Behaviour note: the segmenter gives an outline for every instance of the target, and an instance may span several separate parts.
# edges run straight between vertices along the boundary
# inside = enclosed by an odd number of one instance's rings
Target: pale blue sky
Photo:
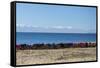
[[[96,31],[96,8],[94,7],[82,7],[70,6],[66,6],[52,5],[36,4],[21,3],[17,3],[16,10],[16,14],[17,32],[56,32],[60,33],[58,32],[65,33],[95,33]]]

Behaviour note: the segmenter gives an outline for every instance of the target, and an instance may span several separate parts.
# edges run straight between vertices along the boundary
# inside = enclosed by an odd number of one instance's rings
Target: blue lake
[[[28,32],[16,32],[16,44],[27,44],[42,43],[65,43],[80,42],[96,42],[96,34],[94,33],[42,33]]]

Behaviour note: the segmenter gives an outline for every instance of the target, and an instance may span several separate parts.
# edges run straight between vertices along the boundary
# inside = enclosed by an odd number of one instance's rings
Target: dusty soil
[[[16,61],[17,65],[22,65],[37,64],[41,64],[56,63],[71,62],[87,61],[95,61],[96,59],[96,48],[94,47],[90,47],[92,48],[72,48],[58,49],[51,49],[37,50],[17,50],[16,53]]]

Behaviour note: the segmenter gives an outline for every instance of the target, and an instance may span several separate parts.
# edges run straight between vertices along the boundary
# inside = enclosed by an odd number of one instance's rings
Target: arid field
[[[68,62],[72,62],[87,61],[95,61],[96,59],[96,47],[90,47],[86,48],[71,48],[57,49],[44,49],[38,50],[40,49],[36,50],[32,49],[34,50],[17,50],[16,53],[16,63],[17,65],[21,65],[36,64],[41,64],[56,63]]]

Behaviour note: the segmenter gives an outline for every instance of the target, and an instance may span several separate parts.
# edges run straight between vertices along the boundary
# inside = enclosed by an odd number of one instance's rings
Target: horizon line
[[[66,32],[28,32],[29,33],[68,33]],[[85,33],[89,33],[87,32],[83,32],[83,34]],[[27,32],[23,32],[23,33],[27,33]],[[78,32],[77,32],[75,33],[80,33]],[[91,34],[93,33],[91,32],[90,32]],[[92,34],[97,34],[95,33],[94,33]],[[17,33],[17,32],[16,31],[16,33]],[[81,33],[82,35],[82,32]]]

